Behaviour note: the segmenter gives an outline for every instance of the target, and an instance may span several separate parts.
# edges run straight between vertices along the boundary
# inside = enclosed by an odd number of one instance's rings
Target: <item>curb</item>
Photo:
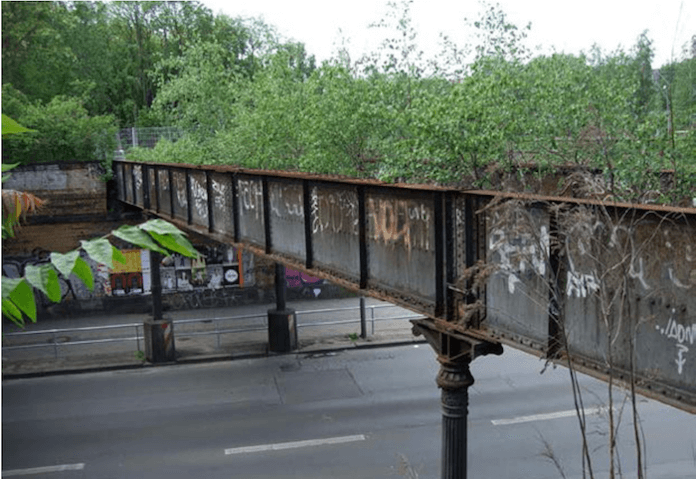
[[[65,375],[72,375],[123,370],[133,370],[137,369],[218,362],[288,355],[303,355],[324,354],[334,352],[340,352],[348,350],[386,348],[413,345],[419,345],[427,342],[423,339],[419,339],[414,337],[414,339],[389,340],[360,343],[346,343],[329,347],[320,347],[314,348],[310,346],[285,353],[272,353],[266,348],[265,352],[257,351],[250,351],[230,354],[210,355],[203,355],[180,358],[173,362],[161,363],[150,363],[146,361],[139,363],[124,363],[99,366],[90,366],[60,369],[2,374],[2,380],[29,379]]]

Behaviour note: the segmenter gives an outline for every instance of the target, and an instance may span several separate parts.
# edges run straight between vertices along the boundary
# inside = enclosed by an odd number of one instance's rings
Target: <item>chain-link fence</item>
[[[184,132],[180,129],[176,127],[146,127],[142,128],[129,128],[119,130],[117,134],[117,147],[115,155],[115,159],[125,159],[125,152],[134,147],[154,148],[161,139],[165,139],[174,142],[181,138]]]

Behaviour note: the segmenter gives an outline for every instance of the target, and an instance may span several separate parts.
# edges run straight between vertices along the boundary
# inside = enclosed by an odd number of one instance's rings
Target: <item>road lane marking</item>
[[[6,470],[2,470],[2,477],[33,475],[69,471],[83,470],[85,466],[84,462],[76,464],[70,464],[40,467],[24,469]]]
[[[572,417],[577,415],[577,411],[575,409],[571,410],[550,413],[533,415],[516,417],[517,418],[501,419],[491,420],[492,424],[498,426],[515,424],[556,419],[563,418]],[[607,412],[607,407],[595,407],[593,408],[589,408],[585,410],[585,416],[598,415]]]
[[[362,441],[366,440],[366,436],[362,435],[357,435],[318,439],[282,443],[259,445],[225,449],[225,455],[229,455],[281,450],[297,448],[321,446],[326,445],[340,444],[352,442]]]

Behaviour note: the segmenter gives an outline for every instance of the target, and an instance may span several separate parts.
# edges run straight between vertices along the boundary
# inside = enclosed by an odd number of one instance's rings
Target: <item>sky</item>
[[[529,45],[533,47],[540,46],[542,54],[554,51],[576,54],[597,44],[607,53],[621,47],[627,50],[634,45],[638,36],[646,29],[656,51],[652,67],[658,67],[674,59],[679,59],[683,45],[696,33],[696,0],[588,0],[572,1],[550,0],[498,0],[509,21],[521,27],[530,22]],[[309,54],[314,54],[319,62],[333,57],[342,38],[348,39],[349,50],[353,59],[364,53],[376,50],[381,38],[369,25],[385,17],[388,0],[352,0],[342,1],[320,0],[202,0],[216,14],[223,13],[233,17],[260,17],[273,26],[286,38],[304,43]],[[420,48],[428,55],[439,52],[438,39],[440,33],[445,33],[461,45],[471,41],[466,32],[464,18],[476,20],[483,8],[477,0],[414,0],[411,8],[413,21],[418,33]]]

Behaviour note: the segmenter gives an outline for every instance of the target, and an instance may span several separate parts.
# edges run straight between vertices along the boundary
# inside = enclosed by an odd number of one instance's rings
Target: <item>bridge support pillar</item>
[[[472,338],[452,329],[442,322],[426,319],[421,320],[412,320],[414,334],[423,335],[436,352],[441,366],[435,382],[441,390],[442,418],[442,434],[441,479],[467,479],[468,419],[468,388],[475,383],[470,370],[470,363],[477,357],[489,354],[503,354],[502,345]]]
[[[286,278],[284,265],[276,262],[275,272],[276,309],[268,310],[268,324],[269,352],[285,353],[297,349],[297,327],[295,310],[286,307]]]
[[[150,250],[151,291],[152,297],[152,318],[144,321],[143,327],[145,347],[145,356],[148,361],[153,363],[172,362],[176,360],[176,353],[175,348],[173,322],[170,320],[163,319],[162,309],[162,290],[160,272],[159,267],[164,255]]]

